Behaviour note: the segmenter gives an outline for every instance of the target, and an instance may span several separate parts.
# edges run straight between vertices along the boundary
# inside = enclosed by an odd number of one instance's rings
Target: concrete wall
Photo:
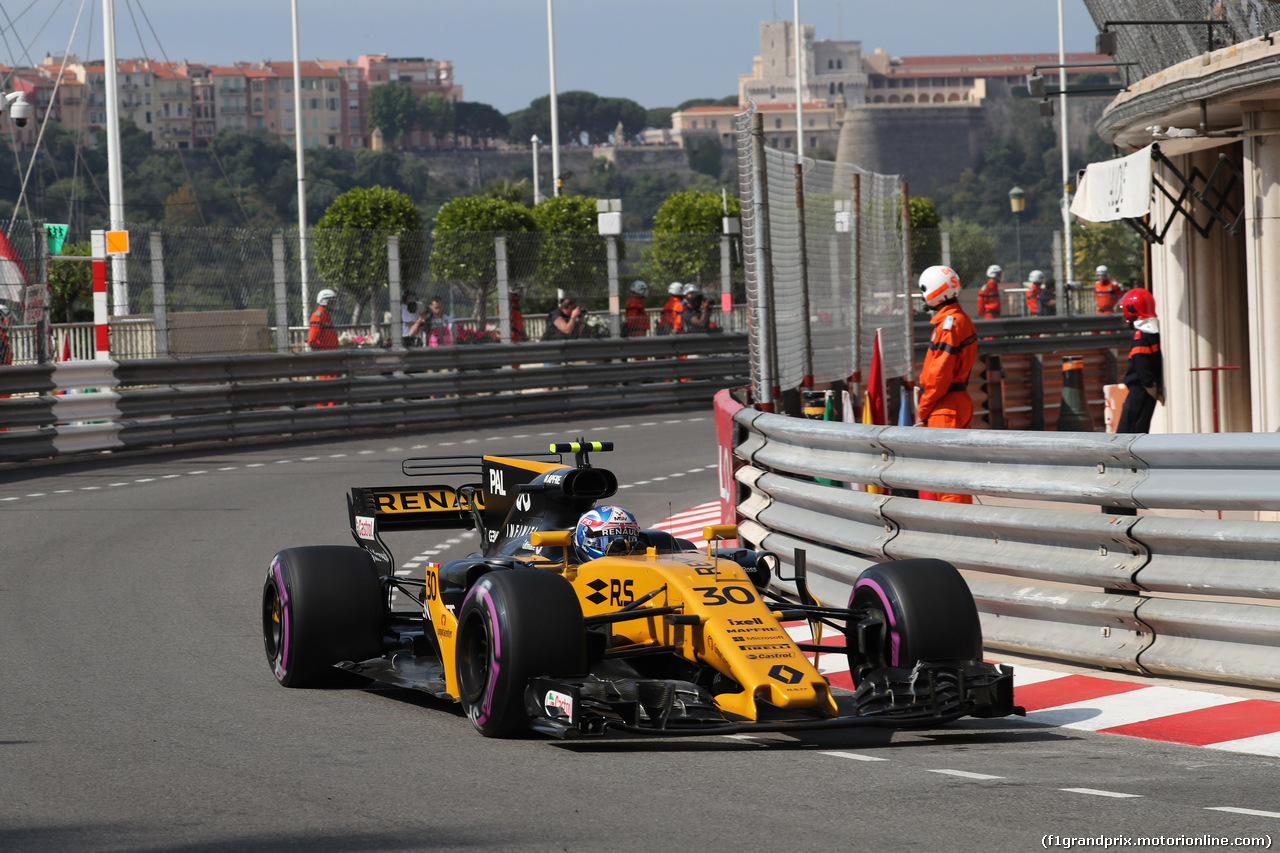
[[[900,174],[919,193],[935,183],[948,180],[976,163],[985,145],[987,137],[985,110],[978,106],[863,106],[848,107],[841,129],[836,159],[882,174]]]

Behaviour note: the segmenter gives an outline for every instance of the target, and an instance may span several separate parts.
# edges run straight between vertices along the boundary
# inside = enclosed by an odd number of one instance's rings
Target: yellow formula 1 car
[[[641,530],[625,509],[596,505],[617,492],[617,479],[609,470],[591,466],[588,453],[613,449],[610,442],[553,443],[550,452],[509,456],[414,458],[401,463],[405,475],[431,477],[429,485],[352,488],[347,505],[356,546],[317,546],[285,549],[273,559],[264,584],[262,616],[267,658],[279,683],[289,687],[329,683],[352,674],[457,700],[481,734],[501,737],[532,730],[558,737],[627,733],[671,736],[879,724],[904,726],[943,723],[963,716],[996,717],[1022,712],[1013,705],[1012,670],[984,663],[977,608],[955,567],[938,560],[912,560],[876,565],[859,576],[847,607],[819,606],[808,594],[801,561],[793,578],[801,602],[769,589],[780,562],[770,552],[717,548],[719,541],[736,537],[734,525],[706,528],[709,554],[661,530]],[[414,578],[400,577],[381,535],[393,530],[477,529],[483,551],[424,569]],[[835,690],[809,658],[814,652],[848,655],[854,690]],[[839,645],[793,640],[783,622],[808,622],[814,635],[845,637]],[[396,590],[415,602],[409,611],[392,606]]]

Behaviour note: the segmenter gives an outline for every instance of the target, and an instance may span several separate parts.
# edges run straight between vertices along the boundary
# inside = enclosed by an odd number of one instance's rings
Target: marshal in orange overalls
[[[977,338],[973,322],[955,300],[942,304],[931,320],[934,329],[920,378],[922,392],[918,406],[917,419],[929,427],[968,429],[972,421],[973,403],[965,387],[977,355]],[[972,503],[972,497],[968,495],[938,493],[938,500],[961,503]]]

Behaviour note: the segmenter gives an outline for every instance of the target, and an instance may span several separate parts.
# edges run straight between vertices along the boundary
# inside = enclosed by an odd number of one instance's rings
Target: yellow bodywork
[[[783,709],[810,709],[833,715],[838,712],[827,682],[800,651],[760,597],[740,565],[697,552],[651,554],[601,558],[578,566],[572,581],[586,616],[616,612],[654,590],[664,590],[637,609],[681,606],[683,616],[697,615],[700,624],[677,624],[662,615],[613,623],[613,648],[668,646],[690,661],[706,664],[732,677],[744,689],[739,693],[721,693],[715,698],[721,710],[755,720],[759,700]]]

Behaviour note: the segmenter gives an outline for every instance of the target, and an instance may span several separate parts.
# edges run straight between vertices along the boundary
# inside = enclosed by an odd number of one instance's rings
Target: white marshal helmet
[[[647,284],[641,280],[636,280],[632,282],[630,289],[632,293],[643,297],[643,296],[647,295],[648,289]]]
[[[333,303],[337,298],[338,294],[333,289],[322,289],[317,295],[317,304],[327,307]]]
[[[0,302],[0,323],[7,324],[14,320],[14,313],[10,307],[3,302]]]
[[[668,288],[668,294],[672,296],[681,296],[684,285],[677,281],[671,283]]]
[[[986,272],[987,278],[995,278],[1001,276],[1003,271],[1001,265],[993,264],[987,268]]]
[[[1096,267],[1095,274],[1099,279],[1107,279],[1109,272],[1107,265],[1100,265]]]
[[[698,295],[702,294],[702,289],[695,283],[688,283],[683,286],[682,295],[687,297],[693,295],[698,294]]]
[[[922,295],[927,305],[931,307],[937,307],[948,300],[957,298],[961,289],[961,284],[959,276],[951,267],[936,265],[928,268],[921,273],[918,284]]]
[[[1046,278],[1042,270],[1034,270],[1029,273],[1028,280],[1031,284],[1039,285],[1043,283]]]

